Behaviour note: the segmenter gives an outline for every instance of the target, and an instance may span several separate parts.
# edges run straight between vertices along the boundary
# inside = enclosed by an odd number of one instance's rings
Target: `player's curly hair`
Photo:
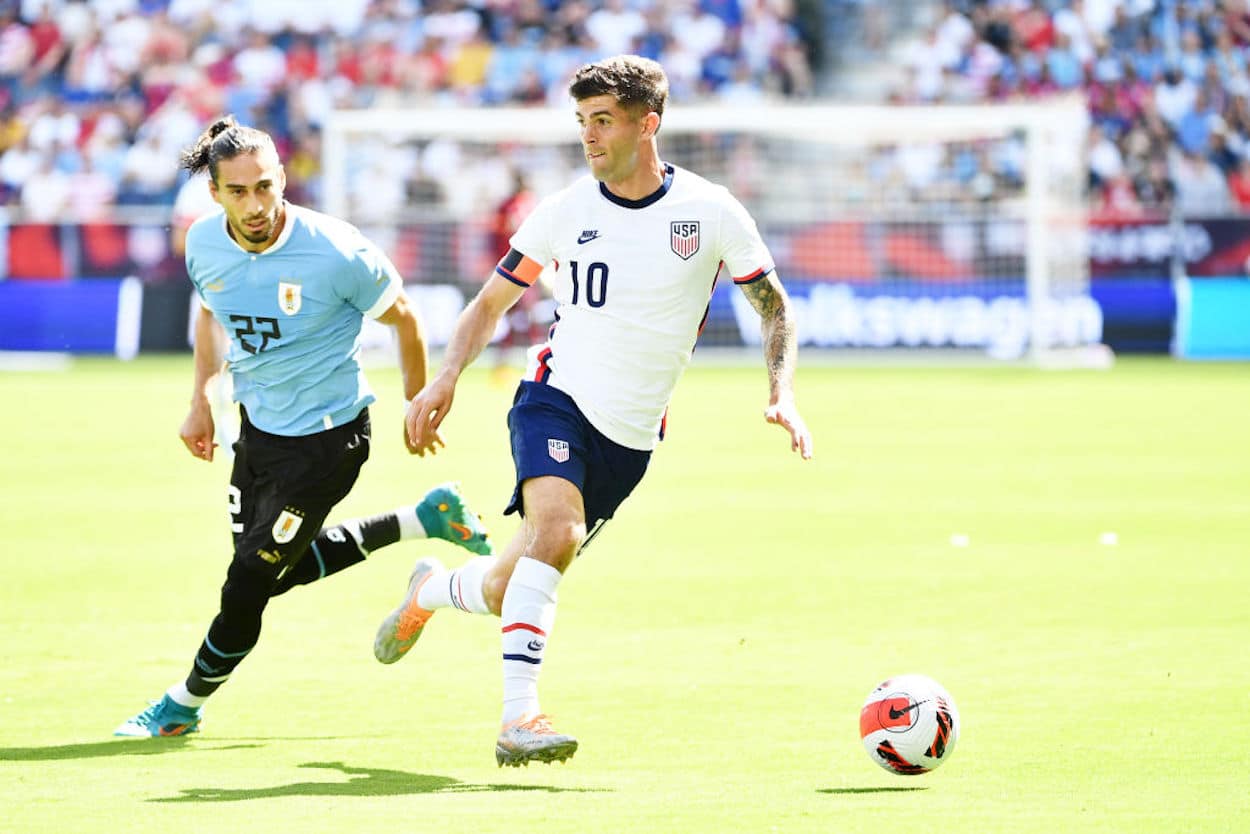
[[[199,137],[193,145],[183,150],[180,157],[180,166],[193,174],[207,170],[215,182],[220,161],[232,159],[241,154],[269,150],[277,151],[272,138],[266,133],[257,129],[240,125],[232,115],[225,115],[213,122]]]
[[[569,94],[577,101],[599,95],[612,95],[625,110],[638,115],[653,111],[662,117],[669,90],[668,79],[662,67],[653,60],[635,55],[620,55],[582,66],[574,75],[569,87]]]

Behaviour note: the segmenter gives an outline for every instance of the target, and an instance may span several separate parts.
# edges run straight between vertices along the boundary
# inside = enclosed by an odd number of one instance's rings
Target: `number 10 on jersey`
[[[606,301],[606,292],[608,276],[608,266],[601,262],[591,262],[585,270],[585,301],[590,307],[597,308],[602,307]],[[581,280],[579,276],[579,262],[570,260],[569,264],[573,290],[571,304],[577,306],[581,293]]]

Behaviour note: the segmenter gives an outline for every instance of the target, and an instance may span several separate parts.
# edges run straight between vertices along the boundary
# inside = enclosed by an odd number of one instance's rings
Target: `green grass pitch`
[[[113,740],[111,730],[184,673],[215,609],[228,555],[225,491],[229,465],[193,461],[176,439],[190,391],[190,358],[76,362],[67,373],[0,373],[0,542],[0,830],[16,832],[675,832],[1223,832],[1250,829],[1250,374],[1246,366],[1121,360],[1112,371],[1059,373],[1020,368],[802,367],[798,398],[816,438],[816,460],[800,462],[782,431],[762,422],[766,391],[763,369],[695,365],[678,388],[665,441],[639,490],[566,577],[542,685],[544,708],[583,745],[570,764],[499,771],[492,758],[500,689],[497,621],[442,611],[407,660],[385,668],[370,656],[375,625],[400,597],[412,561],[423,553],[461,559],[445,542],[395,545],[348,572],[274,601],[259,646],[208,707],[202,733],[183,740]],[[481,369],[465,376],[437,458],[411,459],[402,451],[397,373],[378,369],[373,460],[333,519],[396,507],[444,479],[459,479],[500,540],[515,528],[501,513],[512,478],[504,416],[512,394]],[[858,707],[879,679],[911,670],[933,676],[950,690],[962,712],[962,735],[950,762],[925,777],[894,777],[870,763],[857,738]]]

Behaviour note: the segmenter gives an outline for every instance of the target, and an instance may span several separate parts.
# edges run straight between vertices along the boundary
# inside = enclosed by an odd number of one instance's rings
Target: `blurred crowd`
[[[284,157],[292,200],[319,203],[320,127],[330,109],[381,106],[561,105],[570,73],[586,61],[632,51],[663,62],[677,100],[745,101],[810,95],[822,24],[811,3],[781,0],[341,0],[0,0],[0,203],[20,209],[20,217],[28,221],[89,220],[115,215],[117,206],[171,206],[182,180],[177,155],[215,115],[228,112],[273,134]]]
[[[629,50],[658,59],[670,74],[675,100],[739,103],[812,96],[830,22],[873,6],[866,0],[331,0],[0,0],[0,202],[31,222],[116,216],[118,206],[171,206],[182,181],[176,158],[211,118],[227,111],[274,134],[286,163],[292,199],[315,204],[320,202],[321,126],[330,109],[380,106],[562,105],[571,70],[588,61]],[[1250,0],[945,0],[903,55],[906,79],[890,98],[899,103],[1012,101],[1066,93],[1084,96],[1089,109],[1088,186],[1094,211],[1121,217],[1178,210],[1188,216],[1250,210]],[[959,191],[976,196],[1018,177],[1018,158],[986,148],[972,148],[950,159]],[[908,178],[923,180],[929,163],[919,151],[908,158]]]
[[[906,49],[906,81],[892,97],[897,102],[975,102],[1029,99],[1061,93],[1084,95],[1088,103],[1091,125],[1088,138],[1089,191],[1092,211],[1107,217],[1130,217],[1176,210],[1186,216],[1229,214],[1250,209],[1250,8],[1248,0],[947,0],[927,31]]]

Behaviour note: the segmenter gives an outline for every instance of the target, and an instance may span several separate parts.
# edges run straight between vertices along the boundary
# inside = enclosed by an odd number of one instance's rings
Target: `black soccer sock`
[[[272,578],[244,568],[236,561],[230,566],[221,596],[221,609],[213,621],[197,653],[193,667],[186,681],[187,690],[194,696],[209,696],[224,683],[255,645],[259,637],[263,612],[268,602]]]
[[[298,585],[308,584],[343,570],[364,560],[367,554],[400,540],[400,526],[396,515],[392,512],[365,519],[348,521],[336,526],[322,529],[300,561],[280,578],[271,595],[277,596]]]
[[[399,541],[401,534],[399,521],[394,511],[359,520],[354,523],[358,525],[360,546],[364,552],[369,553]],[[350,533],[349,521],[343,525],[339,525]]]

